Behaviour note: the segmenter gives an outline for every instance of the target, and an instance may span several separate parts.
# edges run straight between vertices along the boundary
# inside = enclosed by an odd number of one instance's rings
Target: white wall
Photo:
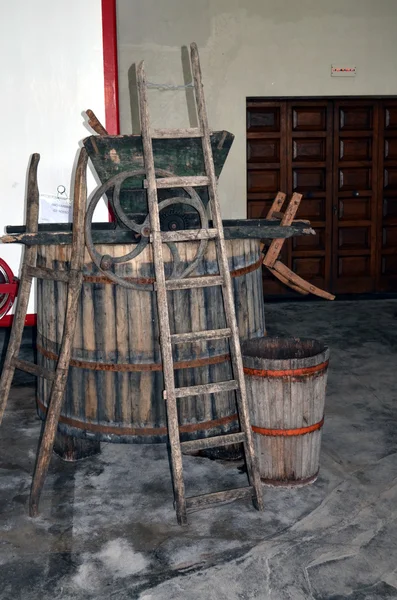
[[[41,154],[38,175],[40,192],[54,194],[61,183],[70,194],[72,170],[80,140],[88,135],[81,112],[88,108],[92,108],[100,120],[104,123],[104,93],[101,0],[14,0],[3,7],[0,23],[1,87],[0,103],[1,125],[1,143],[0,172],[1,192],[0,229],[2,233],[6,225],[24,223],[25,176],[30,155],[35,151]],[[20,247],[0,245],[0,254],[17,274],[20,260]],[[102,212],[98,217],[107,220],[107,212],[104,206]],[[34,306],[32,297],[28,311],[33,312]],[[89,181],[92,189],[95,180],[90,176]]]
[[[214,128],[227,129],[236,135],[235,142],[220,180],[220,193],[224,217],[239,218],[246,216],[246,181],[245,104],[247,96],[380,95],[397,94],[397,0],[144,0],[117,0],[118,16],[121,133],[131,133],[132,125],[129,88],[130,66],[144,58],[149,81],[183,83],[180,48],[195,40],[199,46],[210,124]],[[171,127],[189,125],[185,91],[151,91],[150,96],[154,126]],[[330,67],[336,63],[357,65],[357,76],[353,78],[330,78]]]

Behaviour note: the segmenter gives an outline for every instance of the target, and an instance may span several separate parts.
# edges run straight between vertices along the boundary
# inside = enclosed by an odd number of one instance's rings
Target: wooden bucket
[[[59,424],[60,432],[73,436],[108,442],[154,443],[166,441],[166,420],[157,316],[156,299],[153,291],[127,289],[114,284],[100,273],[86,252],[83,287],[76,319],[76,329],[66,393]],[[257,239],[235,239],[226,241],[234,290],[238,323],[242,339],[263,336],[265,331],[260,245]],[[238,426],[234,391],[178,400],[179,418],[182,441],[234,431]],[[213,340],[176,345],[174,352],[176,363],[175,381],[177,387],[203,384],[232,378],[228,352],[228,340]],[[171,330],[176,333],[225,327],[221,288],[217,287],[173,291],[168,293]],[[38,364],[53,370],[59,352],[64,320],[67,287],[62,281],[38,280],[37,343]],[[141,254],[128,263],[115,265],[116,273],[144,285],[152,282],[154,275],[151,248],[149,244]],[[70,257],[70,246],[51,245],[38,247],[38,265],[53,269],[68,269]],[[196,270],[196,275],[214,275],[218,273],[214,242],[210,241],[201,267]],[[49,381],[40,378],[38,384],[38,405],[40,417],[44,417],[49,390]],[[197,243],[183,242],[178,244],[179,255],[185,264],[191,261],[197,249]],[[117,257],[131,251],[132,245],[97,246],[99,252]],[[166,272],[171,270],[171,257],[168,247],[164,245]]]
[[[287,338],[260,338],[247,341],[242,344],[243,359],[251,421],[262,481],[270,485],[301,485],[314,482],[318,475],[321,438],[321,431],[324,420],[324,409],[329,353],[329,349],[319,341],[309,339]]]

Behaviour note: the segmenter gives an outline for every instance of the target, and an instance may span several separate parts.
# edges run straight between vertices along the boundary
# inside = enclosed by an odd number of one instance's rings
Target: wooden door
[[[397,291],[397,100],[385,100],[380,103],[380,115],[379,122],[380,126],[379,145],[379,197],[378,208],[378,254],[377,261],[378,271],[377,286],[379,291]]]
[[[312,284],[326,290],[330,289],[331,263],[332,194],[332,103],[325,101],[304,101],[300,102],[288,101],[287,112],[287,164],[288,182],[287,189],[289,198],[293,192],[303,193],[303,198],[296,217],[310,220],[317,236],[304,236],[292,238],[289,242],[288,266],[298,275]]]
[[[247,101],[247,209],[248,218],[265,218],[274,198],[278,191],[286,191],[287,187],[286,136],[286,102]],[[263,267],[264,289],[266,295],[288,294],[288,288],[282,284],[271,275],[267,269]],[[282,253],[282,259],[287,261],[287,246],[286,243]]]
[[[328,101],[247,101],[247,184],[248,218],[265,218],[277,191],[287,192],[289,200],[293,192],[300,192],[304,196],[296,218],[309,219],[316,231],[316,236],[301,236],[285,242],[280,258],[293,271],[314,285],[329,289],[331,269],[332,187],[332,103]],[[264,291],[266,295],[299,296],[277,280],[264,267],[263,271]]]
[[[336,294],[397,291],[397,99],[336,99],[330,100],[305,100],[249,101],[247,105],[247,146],[248,218],[264,218],[278,189],[286,192],[289,198],[294,191],[304,194],[297,217],[310,220],[317,234],[315,237],[297,237],[285,242],[281,260],[296,273],[313,284]],[[278,295],[297,296],[294,292],[276,280],[264,268],[264,291],[267,296]]]
[[[332,292],[337,293],[355,293],[374,292],[376,288],[377,248],[376,240],[377,232],[378,140],[378,105],[376,101],[343,100],[334,102],[334,147],[333,208],[333,273]]]

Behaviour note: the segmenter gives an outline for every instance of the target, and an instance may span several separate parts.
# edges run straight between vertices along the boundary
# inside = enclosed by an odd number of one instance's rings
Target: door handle
[[[361,194],[357,191],[354,191],[353,194],[354,197],[359,197],[360,195]]]

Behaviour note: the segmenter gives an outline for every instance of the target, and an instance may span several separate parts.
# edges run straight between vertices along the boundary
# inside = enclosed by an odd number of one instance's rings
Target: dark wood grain
[[[297,222],[287,227],[282,227],[279,223],[262,219],[248,220],[224,221],[224,229],[225,239],[261,239],[288,238],[293,236],[314,235],[314,230],[306,223]],[[25,226],[6,226],[7,235],[0,237],[0,243],[16,243],[28,246],[62,244],[67,245],[71,243],[72,235],[70,224],[39,225],[38,233],[26,233]],[[92,235],[95,244],[126,244],[137,243],[137,238],[134,232],[119,228],[115,228],[105,223],[101,228],[97,222]]]

